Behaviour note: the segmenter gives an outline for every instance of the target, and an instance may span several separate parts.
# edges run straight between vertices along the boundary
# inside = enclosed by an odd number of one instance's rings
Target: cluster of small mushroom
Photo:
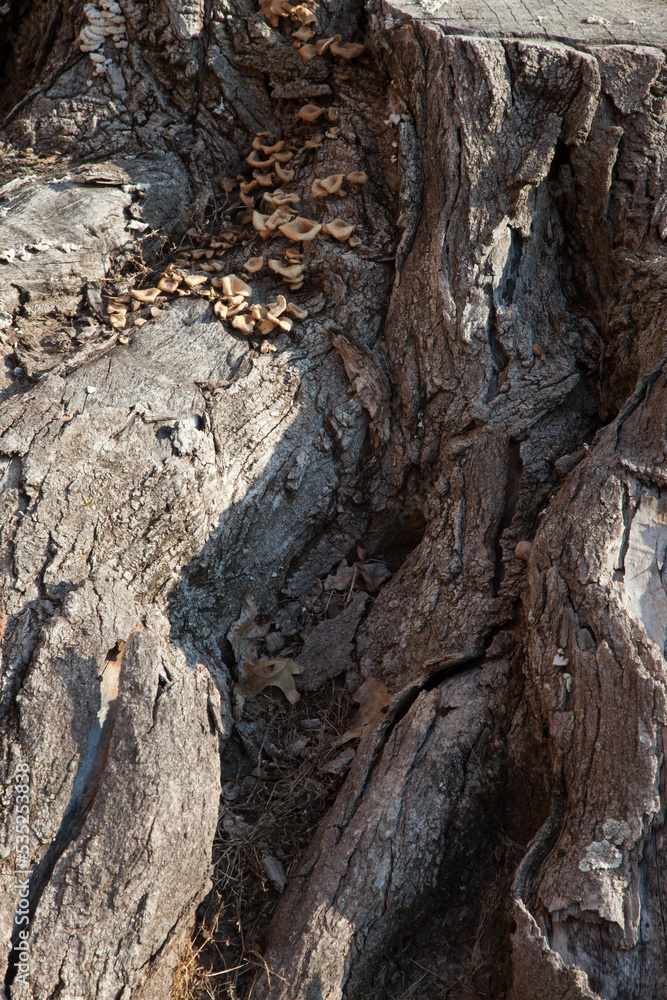
[[[272,27],[278,27],[279,19],[290,16],[294,21],[299,21],[301,26],[293,35],[296,40],[294,44],[302,58],[308,61],[317,56],[322,56],[328,51],[335,57],[345,60],[357,58],[365,52],[365,44],[350,42],[342,44],[341,34],[320,39],[313,44],[312,40],[317,32],[310,26],[318,24],[315,14],[302,4],[293,6],[286,0],[259,0],[259,9],[267,18]]]
[[[94,75],[102,75],[106,73],[106,66],[110,61],[100,51],[107,37],[112,39],[117,49],[124,49],[128,47],[124,15],[120,6],[115,0],[99,0],[99,5],[88,3],[83,7],[89,23],[82,30],[79,36],[79,47],[82,52],[88,53],[90,58],[94,65]]]
[[[221,320],[230,320],[233,327],[246,335],[253,333],[258,323],[258,334],[266,336],[275,330],[290,331],[294,322],[289,316],[299,320],[307,318],[308,312],[295,304],[287,302],[283,295],[278,295],[275,302],[270,302],[266,305],[252,304],[248,301],[253,293],[253,288],[234,273],[210,278],[208,274],[189,273],[171,263],[162,273],[156,286],[142,289],[132,289],[119,295],[108,297],[107,310],[110,325],[117,330],[122,330],[128,325],[128,313],[134,314],[148,305],[150,317],[157,319],[165,314],[164,302],[157,304],[158,297],[166,295],[188,296],[194,293],[213,302],[214,313]],[[263,258],[252,258],[244,265],[250,272],[259,270],[263,265]],[[141,327],[147,320],[147,316],[133,315],[132,322],[133,327]],[[128,337],[122,336],[118,338],[123,345],[129,342]],[[272,346],[265,346],[263,352],[275,350]],[[202,287],[210,281],[211,288]],[[211,264],[200,264],[203,269]]]
[[[292,329],[293,323],[291,316],[298,320],[307,319],[308,311],[293,303],[288,303],[283,295],[277,295],[276,300],[265,305],[257,304],[250,304],[249,300],[253,293],[253,288],[235,274],[230,274],[213,280],[211,284],[220,289],[220,296],[214,304],[214,313],[221,319],[231,319],[232,326],[247,336],[256,331],[263,336],[273,333],[276,328],[288,332]]]
[[[252,209],[250,222],[263,239],[281,235],[306,245],[321,234],[343,241],[348,240],[351,246],[359,246],[362,240],[353,236],[354,226],[337,217],[329,222],[322,223],[299,216],[296,207],[301,197],[296,193],[275,186],[274,172],[279,183],[288,184],[295,178],[295,171],[284,166],[295,156],[293,152],[285,148],[285,141],[267,142],[268,133],[259,133],[252,142],[252,149],[246,160],[252,171],[252,179],[244,181],[239,175],[240,199],[245,206]],[[322,198],[337,195],[342,198],[347,196],[347,191],[343,189],[343,181],[356,185],[364,185],[369,178],[364,171],[352,171],[346,175],[336,174],[313,180],[310,190],[315,197]],[[271,269],[293,283],[292,288],[301,287],[298,283],[303,274],[303,267],[299,262],[303,255],[289,249],[286,253],[289,263],[281,267],[277,261],[268,262]],[[316,121],[327,110],[309,103],[300,109],[299,116],[304,121]],[[318,135],[305,143],[308,148],[318,148],[325,136]],[[262,212],[255,207],[256,199],[262,189],[261,199],[270,211]],[[337,120],[337,116],[329,109],[329,120]]]

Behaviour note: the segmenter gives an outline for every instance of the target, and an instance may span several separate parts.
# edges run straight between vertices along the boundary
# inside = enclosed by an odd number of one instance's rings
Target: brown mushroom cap
[[[273,319],[272,319],[267,316],[260,323],[258,330],[259,334],[264,336],[268,335],[274,331],[276,324]]]
[[[319,178],[315,180],[311,186],[311,191],[315,197],[322,197],[338,193],[340,191],[344,178],[344,174],[335,174],[324,178]]]
[[[300,201],[299,195],[294,192],[285,191],[277,189],[272,192],[264,192],[263,199],[269,204],[276,207],[282,207],[286,206],[289,208],[294,203]]]
[[[240,331],[247,336],[251,334],[254,330],[255,322],[247,313],[235,315],[232,321],[232,326]]]
[[[255,256],[250,258],[243,264],[243,268],[249,273],[256,273],[260,271],[264,265],[264,258],[260,256]]]
[[[354,235],[349,238],[348,243],[349,246],[354,247],[360,246],[362,243],[362,239],[355,235]]]
[[[228,312],[228,305],[217,299],[214,303],[213,308],[214,313],[219,319],[223,320],[227,318]]]
[[[283,265],[280,261],[273,259],[269,259],[269,267],[273,272],[278,274],[286,280],[291,281],[295,281],[299,279],[304,271],[304,264],[295,264],[288,266]]]
[[[130,290],[130,296],[134,299],[142,303],[154,303],[160,293],[160,289],[156,287],[145,289],[140,290],[136,289]]]
[[[346,223],[338,217],[330,222],[324,224],[323,229],[326,234],[331,236],[340,241],[346,240],[354,231],[354,225]]]
[[[299,4],[291,9],[292,16],[297,18],[303,24],[316,24],[316,18],[315,14],[303,5]]]
[[[288,16],[294,12],[294,8],[285,0],[259,0],[260,12],[264,14],[272,27],[277,27],[279,22],[279,18]]]
[[[273,322],[283,330],[288,332],[292,329],[293,325],[293,321],[285,316],[278,317],[270,311],[267,318]]]
[[[352,171],[345,176],[348,182],[353,184],[362,185],[366,184],[368,180],[368,174],[364,171]]]
[[[325,109],[311,103],[305,105],[299,110],[298,115],[299,117],[308,122],[317,120],[321,115],[325,113]]]
[[[262,173],[258,170],[254,170],[252,176],[258,183],[262,187],[269,187],[274,185],[274,180],[272,172],[268,173]]]
[[[246,158],[246,162],[253,168],[263,170],[273,165],[274,159],[274,153],[268,159],[263,160],[257,155],[257,151],[253,150]]]
[[[175,292],[178,288],[181,278],[165,274],[160,279],[157,286],[160,291],[170,293]]]
[[[303,24],[296,32],[293,32],[293,36],[297,39],[302,42],[307,42],[314,37],[315,33],[313,30],[308,28]]]
[[[303,320],[307,318],[309,314],[307,310],[300,307],[296,304],[291,302],[287,304],[286,310],[294,319],[299,320]]]
[[[366,46],[363,44],[349,42],[341,46],[337,43],[332,43],[330,51],[334,56],[348,60],[359,57],[364,53]]]
[[[324,54],[330,47],[333,44],[341,41],[342,36],[338,33],[337,35],[319,40],[314,44],[318,55]]]
[[[287,183],[291,182],[294,178],[295,174],[295,170],[288,170],[283,168],[279,162],[276,162],[274,166],[275,166],[275,171],[277,175],[283,182]]]
[[[203,275],[197,275],[191,274],[185,276],[184,281],[186,285],[191,288],[197,287],[203,284],[209,280],[207,276]]]
[[[324,138],[324,134],[316,134],[316,135],[305,141],[305,146],[311,149],[317,149],[321,144]]]
[[[242,182],[239,186],[242,193],[246,194],[250,193],[253,189],[257,187],[257,181],[255,179],[246,182]]]
[[[281,208],[277,208],[272,215],[266,218],[265,226],[267,230],[273,232],[281,225],[283,225],[291,221],[294,217],[293,215]]]
[[[270,234],[266,226],[266,222],[269,217],[253,209],[252,218],[252,223],[254,228],[263,236],[269,236]]]
[[[285,145],[285,140],[280,140],[272,145],[266,145],[262,144],[261,139],[263,134],[257,136],[253,139],[252,146],[253,150],[262,152],[265,156],[269,156],[274,153],[282,150]]]
[[[267,305],[268,310],[275,316],[279,316],[287,309],[287,302],[285,298],[282,294],[279,294],[275,302],[269,302]]]
[[[287,237],[295,241],[309,241],[313,239],[318,235],[322,228],[321,224],[305,218],[297,216],[293,221],[279,227],[280,232]]]
[[[115,329],[121,329],[126,326],[127,318],[126,313],[122,313],[118,312],[113,314],[109,317],[109,322],[111,326]]]
[[[240,192],[239,197],[243,205],[249,208],[254,206],[255,200],[255,196],[247,194]]]
[[[222,291],[225,296],[234,296],[250,297],[252,294],[252,287],[245,282],[235,274],[231,273],[223,277],[221,281],[221,285]]]
[[[311,44],[301,45],[298,49],[299,54],[304,60],[309,61],[318,55],[317,51],[315,46]]]

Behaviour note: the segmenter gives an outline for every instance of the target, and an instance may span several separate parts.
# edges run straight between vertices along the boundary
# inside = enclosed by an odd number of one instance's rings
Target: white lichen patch
[[[621,864],[622,860],[622,853],[612,842],[606,838],[601,841],[593,841],[588,847],[584,856],[580,861],[578,866],[580,871],[585,872],[589,872],[595,870],[606,870],[618,868]]]
[[[610,841],[615,844],[621,844],[632,836],[632,831],[630,826],[627,822],[614,819],[607,819],[603,826],[603,832],[605,839]]]

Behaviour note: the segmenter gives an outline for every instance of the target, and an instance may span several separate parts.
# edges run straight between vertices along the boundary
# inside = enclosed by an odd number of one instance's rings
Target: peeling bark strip
[[[661,2],[505,2],[414,0],[281,3],[45,0],[26,9],[0,8],[0,341],[6,363],[0,376],[0,736],[5,794],[0,859],[0,952],[6,999],[167,1000],[179,955],[208,887],[223,771],[233,768],[229,631],[248,585],[259,609],[284,615],[272,655],[299,638],[300,616],[357,545],[384,567],[383,584],[306,637],[303,702],[328,675],[386,685],[393,699],[385,717],[361,742],[345,783],[286,886],[263,946],[264,968],[244,992],[257,1000],[353,1000],[383,992],[428,1000],[438,991],[519,1000],[642,1000],[667,994],[664,732],[667,725],[667,415],[666,320],[667,6]],[[10,791],[18,763],[31,772],[31,979],[27,993],[12,981],[17,807]],[[268,335],[235,318],[212,282],[230,274],[258,311],[291,282],[298,327],[270,320]],[[295,215],[309,248],[269,226],[265,194]],[[344,635],[344,652],[328,657],[329,635]],[[275,900],[284,868],[268,861]],[[256,166],[274,145],[286,159]]]

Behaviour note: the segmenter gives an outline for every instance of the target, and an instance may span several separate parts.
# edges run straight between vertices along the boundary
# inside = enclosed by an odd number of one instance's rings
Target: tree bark
[[[280,898],[250,995],[258,1000],[380,997],[412,962],[411,996],[482,995],[515,1000],[631,1000],[664,994],[667,984],[662,874],[666,869],[664,754],[667,620],[665,275],[667,126],[667,10],[662,3],[513,3],[329,0],[311,4],[318,36],[365,42],[364,55],[346,64],[325,53],[306,60],[293,44],[298,13],[267,19],[252,0],[120,0],[115,34],[91,54],[79,48],[90,15],[80,1],[28,0],[0,7],[7,33],[1,58],[0,318],[5,367],[0,388],[2,651],[0,734],[3,750],[2,959],[6,998],[167,998],[178,956],[208,889],[223,769],[229,748],[236,663],[227,637],[248,585],[263,612],[292,598],[308,608],[322,581],[356,544],[391,564],[392,578],[349,612],[349,640],[331,669],[326,629],[307,639],[304,696],[332,672],[384,681],[392,698],[385,716],[361,741],[345,782]],[[149,285],[184,243],[224,229],[245,210],[232,183],[261,131],[292,148],[300,216],[353,223],[360,244],[315,239],[305,255],[306,281],[292,296],[310,315],[271,340],[272,354],[215,314],[207,292],[188,295],[125,330],[111,328],[105,302],[142,276]],[[268,243],[247,223],[248,232],[219,257],[264,302],[284,288],[274,274],[247,275],[243,262],[290,246],[280,235]],[[364,170],[369,182],[325,200],[312,193],[314,179]],[[21,871],[29,871],[29,984],[19,975]],[[28,856],[21,846],[23,800],[13,787],[18,773],[30,773]],[[309,101],[334,112],[311,125],[296,114]]]

